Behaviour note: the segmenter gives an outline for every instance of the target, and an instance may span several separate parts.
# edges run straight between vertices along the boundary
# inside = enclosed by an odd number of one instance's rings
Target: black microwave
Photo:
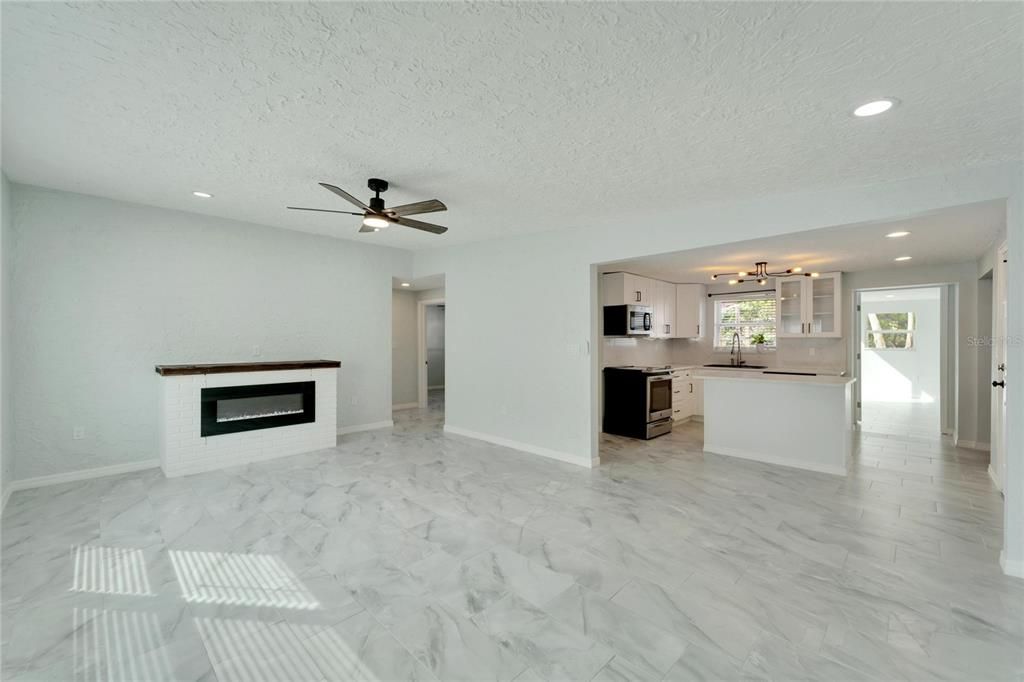
[[[652,327],[652,310],[651,306],[635,305],[604,306],[604,336],[613,336],[650,335]]]

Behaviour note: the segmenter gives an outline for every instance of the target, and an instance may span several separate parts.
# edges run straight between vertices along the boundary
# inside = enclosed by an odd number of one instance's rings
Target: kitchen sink
[[[707,364],[702,367],[713,368],[721,368],[744,369],[766,369],[768,366],[756,365],[750,365],[746,364],[739,366],[728,364]]]

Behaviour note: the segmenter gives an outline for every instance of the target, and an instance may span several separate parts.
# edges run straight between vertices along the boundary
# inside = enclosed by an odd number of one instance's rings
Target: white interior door
[[[993,313],[992,379],[993,383],[991,410],[992,415],[990,472],[998,489],[1003,490],[1005,481],[1007,413],[1006,392],[1004,387],[1006,379],[1007,337],[1007,317],[1008,313],[1007,296],[1007,246],[1003,245],[998,251],[993,277],[994,306]]]

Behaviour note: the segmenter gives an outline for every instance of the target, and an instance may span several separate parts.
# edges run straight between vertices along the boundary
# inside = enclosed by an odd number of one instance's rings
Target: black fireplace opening
[[[203,437],[315,422],[315,381],[280,383],[201,389],[201,436]]]

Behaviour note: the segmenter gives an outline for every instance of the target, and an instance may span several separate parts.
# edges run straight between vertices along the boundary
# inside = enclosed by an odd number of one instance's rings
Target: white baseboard
[[[60,484],[141,471],[160,467],[160,459],[153,459],[76,471],[17,480],[12,481],[5,493],[4,504],[12,492]]]
[[[477,432],[446,424],[443,432],[475,439],[537,455],[588,468],[596,468],[599,464],[599,458],[585,459],[571,454],[516,441],[493,435]]]
[[[1000,565],[1004,573],[1009,576],[1020,578],[1024,578],[1024,561],[1013,561],[1009,560],[1005,557],[1005,553],[1001,550],[1000,555]]]
[[[998,479],[994,471],[991,462],[990,463],[987,468],[987,471],[989,476],[997,490],[1002,492],[1002,488]]]
[[[956,442],[957,447],[981,451],[990,451],[991,447],[990,443],[986,442],[971,441],[965,440],[961,440]]]
[[[710,444],[705,444],[703,450],[706,453],[721,455],[754,461],[774,465],[805,470],[834,475],[847,476],[847,471],[845,467],[832,467],[825,465],[819,465],[811,463],[796,463],[792,460],[784,458],[725,447],[721,447]]]
[[[393,420],[387,420],[363,424],[343,427],[337,429],[337,434],[338,436],[359,432],[379,429],[384,428],[389,428],[394,426]]]
[[[392,411],[397,411],[416,408],[419,406],[417,402],[410,402],[410,403],[392,404]]]

